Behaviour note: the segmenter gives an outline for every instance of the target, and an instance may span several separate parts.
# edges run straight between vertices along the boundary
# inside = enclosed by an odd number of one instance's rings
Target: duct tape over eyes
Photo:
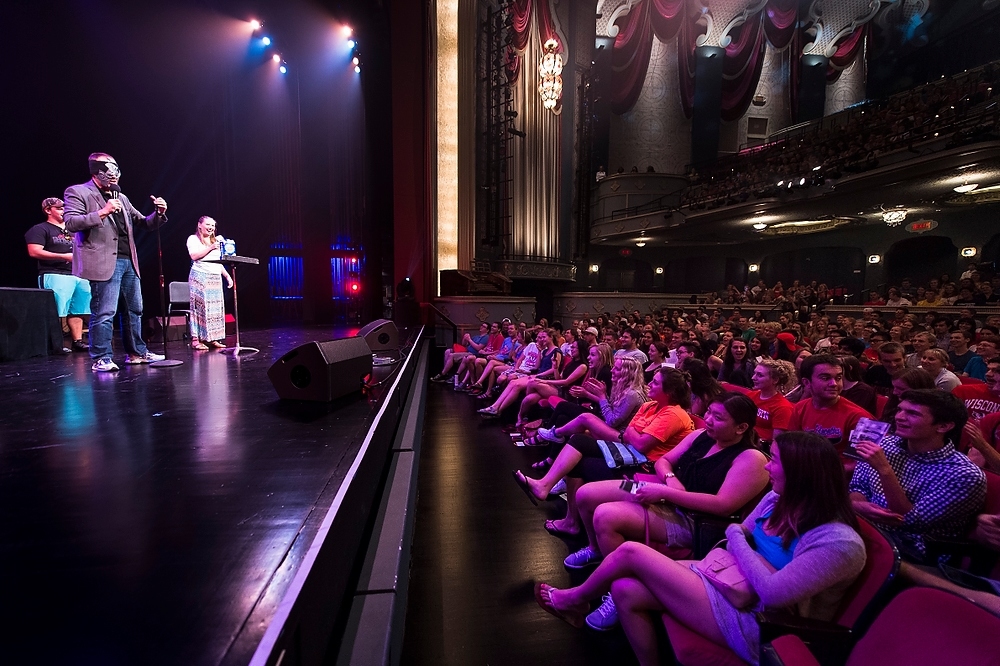
[[[89,165],[90,173],[105,187],[109,186],[113,180],[117,180],[121,176],[121,172],[117,163],[112,159],[106,160],[89,160]]]

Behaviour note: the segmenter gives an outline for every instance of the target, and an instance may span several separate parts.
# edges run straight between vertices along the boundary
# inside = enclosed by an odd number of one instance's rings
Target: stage
[[[318,533],[331,528],[330,508],[353,500],[343,489],[358,471],[359,452],[367,456],[379,419],[389,419],[385,406],[407,371],[408,358],[375,374],[384,381],[366,396],[359,392],[331,404],[280,402],[265,373],[274,360],[304,342],[349,336],[357,331],[325,328],[243,331],[242,344],[259,348],[261,353],[235,358],[216,352],[195,352],[181,342],[170,343],[170,357],[185,361],[180,367],[124,366],[118,373],[93,373],[88,354],[74,354],[0,364],[4,398],[0,422],[0,529],[2,533],[2,662],[8,664],[248,664],[273,619],[288,607],[287,594]],[[115,341],[116,361],[121,362],[121,346]]]

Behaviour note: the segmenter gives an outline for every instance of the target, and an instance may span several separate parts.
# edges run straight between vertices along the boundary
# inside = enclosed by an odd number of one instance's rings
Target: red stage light
[[[352,283],[350,287],[352,292],[356,292],[359,291],[360,286],[356,283]]]
[[[351,37],[351,36],[353,32],[352,28],[350,26],[344,25],[346,26],[342,26],[341,31],[343,37],[347,38]]]

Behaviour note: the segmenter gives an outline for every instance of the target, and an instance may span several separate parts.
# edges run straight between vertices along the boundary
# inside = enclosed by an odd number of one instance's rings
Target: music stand
[[[240,334],[238,308],[237,275],[236,267],[240,264],[249,265],[259,265],[259,259],[255,258],[236,255],[226,255],[217,260],[205,260],[211,263],[219,263],[229,268],[233,282],[234,317],[236,333],[236,346],[220,350],[221,353],[230,354],[237,358],[241,353],[253,354],[258,353],[259,349],[248,347],[242,347],[240,340]]]

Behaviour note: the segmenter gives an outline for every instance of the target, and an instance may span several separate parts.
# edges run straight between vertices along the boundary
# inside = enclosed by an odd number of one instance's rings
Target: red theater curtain
[[[726,54],[723,66],[723,76],[721,102],[721,118],[726,121],[738,120],[746,111],[756,90],[761,74],[766,46],[763,12],[737,28],[738,34],[734,34],[731,43],[726,48]]]
[[[523,52],[527,46],[531,33],[531,23],[533,14],[537,14],[536,18],[540,46],[550,39],[554,39],[559,42],[556,52],[564,52],[564,46],[559,40],[553,23],[548,0],[511,0],[509,8],[512,24],[512,41],[506,56],[506,66],[508,74],[508,80],[512,83],[516,82],[523,67],[522,59],[519,52]]]
[[[610,103],[613,114],[621,114],[632,108],[639,96],[647,73],[654,35],[663,42],[669,41],[679,32],[683,21],[685,4],[684,0],[641,0],[626,17],[623,25],[619,25],[619,32],[612,49],[612,65],[613,77]]]

